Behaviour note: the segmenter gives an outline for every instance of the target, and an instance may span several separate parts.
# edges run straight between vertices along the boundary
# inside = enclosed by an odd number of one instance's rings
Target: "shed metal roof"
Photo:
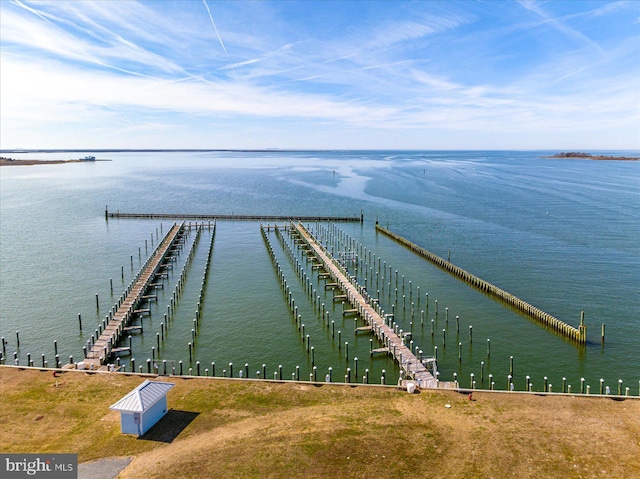
[[[110,407],[110,409],[131,412],[143,412],[157,402],[161,398],[166,395],[169,390],[174,387],[174,383],[161,382],[145,380],[144,382]]]

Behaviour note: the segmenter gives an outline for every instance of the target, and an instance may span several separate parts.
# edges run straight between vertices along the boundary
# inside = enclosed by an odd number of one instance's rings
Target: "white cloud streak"
[[[203,0],[204,5],[206,9],[210,20],[215,32],[221,46],[225,53],[226,54],[227,54],[227,50],[224,44],[216,25],[206,0]]]
[[[128,73],[134,73],[133,69],[116,66],[120,63],[137,64],[157,70],[170,73],[182,73],[183,69],[174,63],[159,55],[149,51],[132,42],[128,41],[104,28],[93,23],[94,32],[100,30],[108,34],[98,42],[91,41],[87,38],[83,39],[59,27],[47,17],[36,12],[31,8],[27,8],[34,16],[46,20],[44,24],[31,16],[20,15],[11,10],[2,11],[2,42],[15,43],[42,53],[78,62],[85,62],[114,69]]]
[[[544,10],[533,0],[520,0],[520,4],[529,11],[533,12],[554,28],[564,34],[568,37],[573,39],[580,44],[585,44],[601,54],[605,54],[603,48],[584,34],[566,25],[561,19],[553,17]]]

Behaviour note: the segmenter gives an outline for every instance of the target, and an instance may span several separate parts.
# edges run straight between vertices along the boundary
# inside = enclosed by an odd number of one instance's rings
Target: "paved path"
[[[133,458],[134,457],[111,457],[83,463],[78,465],[78,479],[116,479],[120,473],[129,465]]]

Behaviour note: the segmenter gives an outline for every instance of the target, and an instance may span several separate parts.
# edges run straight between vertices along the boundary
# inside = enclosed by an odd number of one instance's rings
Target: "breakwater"
[[[225,220],[248,221],[273,221],[288,222],[292,221],[331,222],[363,222],[363,215],[345,216],[281,215],[250,215],[228,214],[188,214],[166,213],[129,213],[117,211],[112,213],[106,207],[105,214],[105,219],[113,218],[136,219],[156,219],[179,220]]]
[[[575,343],[582,344],[587,343],[586,327],[584,323],[584,313],[581,314],[581,325],[577,328],[562,321],[500,288],[472,274],[444,259],[413,243],[389,229],[376,224],[376,230],[394,240],[448,273],[470,285],[487,295],[504,303],[537,322],[549,328],[561,336]]]

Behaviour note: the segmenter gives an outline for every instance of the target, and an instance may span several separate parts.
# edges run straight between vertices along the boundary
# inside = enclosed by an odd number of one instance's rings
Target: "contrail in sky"
[[[214,28],[215,32],[222,47],[226,55],[227,51],[226,48],[220,35],[217,28],[209,8],[207,3],[206,0],[202,0],[207,10],[209,17]]]

